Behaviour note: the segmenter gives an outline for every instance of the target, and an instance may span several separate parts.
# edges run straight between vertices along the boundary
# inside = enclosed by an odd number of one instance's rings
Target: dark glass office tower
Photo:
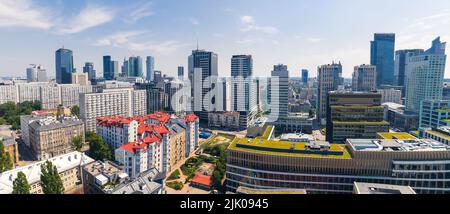
[[[103,56],[103,76],[105,80],[113,80],[113,76],[111,68],[111,56]]]
[[[416,55],[423,53],[425,51],[422,49],[411,49],[409,50],[399,50],[395,52],[395,58],[394,79],[394,85],[400,86],[404,87],[402,89],[402,96],[406,95],[405,94],[405,84],[406,78],[405,80],[406,68],[406,62],[407,57],[408,57]]]
[[[96,74],[94,68],[94,64],[91,62],[86,62],[84,67],[83,68],[83,73],[87,73],[88,75],[88,77],[90,81],[95,80],[96,76]]]
[[[309,76],[309,71],[306,69],[302,69],[302,82],[305,86],[306,85],[308,84]]]
[[[394,85],[394,62],[395,40],[395,34],[384,34],[376,33],[374,36],[374,41],[371,41],[371,65],[375,65],[377,70],[377,86],[384,85]]]
[[[61,48],[56,51],[55,55],[56,75],[56,79],[57,83],[62,84],[71,84],[71,76],[74,70],[73,65],[73,53],[72,51],[67,49]]]

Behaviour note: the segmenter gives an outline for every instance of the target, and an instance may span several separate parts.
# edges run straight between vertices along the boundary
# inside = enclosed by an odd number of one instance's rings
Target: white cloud
[[[79,13],[72,21],[68,23],[68,25],[60,28],[59,32],[65,34],[69,34],[78,33],[97,26],[107,23],[111,21],[115,18],[115,10],[113,9],[104,7],[88,6]]]
[[[132,51],[141,52],[150,52],[163,55],[173,53],[181,48],[190,45],[174,40],[170,40],[159,42],[149,42],[148,37],[152,35],[146,31],[127,31],[123,32],[119,32],[100,39],[93,45],[100,46],[110,46],[114,47],[127,49]],[[148,39],[144,39],[145,36]]]
[[[138,21],[143,18],[154,15],[154,13],[152,7],[152,2],[145,2],[147,3],[140,4],[135,8],[133,10],[130,14],[125,20],[126,22],[130,23],[134,23]]]
[[[239,44],[246,45],[250,45],[258,43],[264,42],[264,39],[260,38],[244,38],[246,39],[237,40],[236,43]]]
[[[261,26],[257,25],[255,20],[254,17],[246,15],[241,17],[241,23],[243,26],[243,28],[241,30],[242,32],[257,31],[269,34],[275,34],[279,32],[278,28],[271,26]]]
[[[0,0],[0,27],[24,27],[42,29],[49,29],[54,25],[51,20],[52,20],[52,16],[49,10],[46,9],[34,4],[31,0]]]
[[[311,38],[307,38],[306,41],[310,43],[317,43],[322,41],[322,39],[321,38],[309,37]]]

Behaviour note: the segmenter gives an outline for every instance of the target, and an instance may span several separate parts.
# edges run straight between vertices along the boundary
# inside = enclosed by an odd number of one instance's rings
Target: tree
[[[103,160],[101,161],[107,160],[111,160],[112,158],[112,152],[108,145],[105,143],[101,137],[95,134],[91,135],[93,136],[89,136],[90,140],[89,138],[90,145],[89,156],[95,159],[96,160]]]
[[[31,188],[24,173],[22,172],[18,172],[17,177],[13,182],[13,190],[12,194],[30,194],[30,190]]]
[[[63,194],[65,190],[64,189],[63,183],[61,179],[57,170],[56,166],[52,166],[54,165],[49,161],[46,161],[41,167],[41,184],[44,194]]]
[[[13,169],[14,165],[13,163],[10,155],[9,152],[5,152],[5,150],[4,145],[2,141],[0,141],[0,173]]]
[[[82,147],[83,149],[84,144],[83,140],[81,136],[77,136],[73,138],[72,139],[72,145],[73,149],[77,151],[81,151]]]
[[[2,125],[6,124],[6,120],[2,117],[0,117],[0,125]]]
[[[80,110],[79,106],[73,106],[71,109],[71,114],[77,116],[79,119],[80,117]]]

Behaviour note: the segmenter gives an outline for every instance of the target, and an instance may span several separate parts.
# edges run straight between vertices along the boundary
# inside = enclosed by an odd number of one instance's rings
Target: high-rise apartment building
[[[381,94],[373,92],[360,92],[338,91],[332,91],[334,92],[329,92],[328,101],[326,137],[327,141],[339,144],[345,143],[346,139],[359,138],[363,138],[367,139],[376,138],[378,132],[389,132],[389,123],[384,120],[384,106],[381,105]]]
[[[371,41],[371,65],[376,66],[377,72],[377,86],[386,85],[390,85],[394,84],[394,62],[395,40],[395,34],[387,33],[376,33],[374,36],[374,41]]]
[[[376,86],[376,78],[377,74],[376,67],[371,65],[362,65],[358,66],[355,66],[352,81],[352,90],[355,91],[375,91],[377,87]]]
[[[72,84],[85,85],[90,85],[90,83],[88,73],[72,73]]]
[[[71,76],[74,70],[73,57],[73,53],[72,51],[67,49],[62,48],[57,50],[55,54],[56,76],[56,82],[60,84],[69,84],[73,81],[71,81]]]
[[[432,47],[423,53],[407,57],[406,70],[406,110],[409,111],[418,113],[420,109],[420,105],[423,100],[441,100],[443,95],[443,83],[446,61],[445,47],[446,43],[441,42],[439,37],[432,42]]]
[[[150,56],[147,56],[146,59],[146,80],[149,81],[153,81],[155,68],[155,64],[154,57]]]
[[[193,89],[192,93],[193,103],[193,109],[196,114],[200,117],[200,121],[207,122],[208,118],[208,111],[215,111],[215,95],[213,91],[216,82],[214,82],[218,75],[218,58],[217,54],[209,51],[201,50],[193,50],[191,55],[188,58],[188,64],[189,80],[191,81],[191,85]]]
[[[332,64],[324,65],[318,67],[318,91],[317,110],[317,114],[319,122],[324,125],[325,124],[327,107],[327,102],[328,92],[336,90],[340,87],[339,86],[343,85],[342,70],[342,66],[340,62],[337,64],[333,62]]]
[[[123,88],[121,89],[105,89],[98,93],[86,93],[80,95],[80,113],[81,119],[85,122],[86,131],[96,131],[96,118],[103,117],[113,115],[127,117],[131,117],[138,113],[137,115],[142,113],[147,112],[146,105],[146,96],[145,91],[141,92],[137,92],[132,88]]]

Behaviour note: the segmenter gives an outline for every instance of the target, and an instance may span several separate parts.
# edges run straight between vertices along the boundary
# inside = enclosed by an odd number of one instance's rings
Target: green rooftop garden
[[[371,122],[365,121],[357,122],[359,121],[349,122],[337,121],[333,121],[333,124],[338,125],[389,125],[389,123],[385,121],[377,122]]]
[[[261,137],[263,139],[268,139],[271,133],[274,128],[272,125],[268,125],[266,129]]]
[[[384,106],[344,106],[334,105],[330,107],[333,109],[384,109]]]
[[[443,138],[450,139],[450,135],[445,134],[440,132],[431,130],[427,130],[428,133],[438,136]]]
[[[278,155],[298,157],[328,158],[352,158],[343,144],[330,144],[330,150],[326,152],[324,151],[314,151],[306,149],[306,143],[295,142],[297,143],[290,142],[270,140],[265,139],[261,138],[257,138],[253,139],[245,138],[240,139],[236,138],[232,143],[228,149],[234,150],[272,155]],[[328,152],[334,154],[325,154]]]
[[[397,132],[399,133],[393,132],[387,132],[383,133],[377,133],[378,135],[379,136],[384,139],[393,139],[404,140],[417,139],[417,138],[408,133],[404,132]]]
[[[437,112],[445,113],[446,112],[450,112],[450,108],[442,108],[440,109],[436,109]]]

